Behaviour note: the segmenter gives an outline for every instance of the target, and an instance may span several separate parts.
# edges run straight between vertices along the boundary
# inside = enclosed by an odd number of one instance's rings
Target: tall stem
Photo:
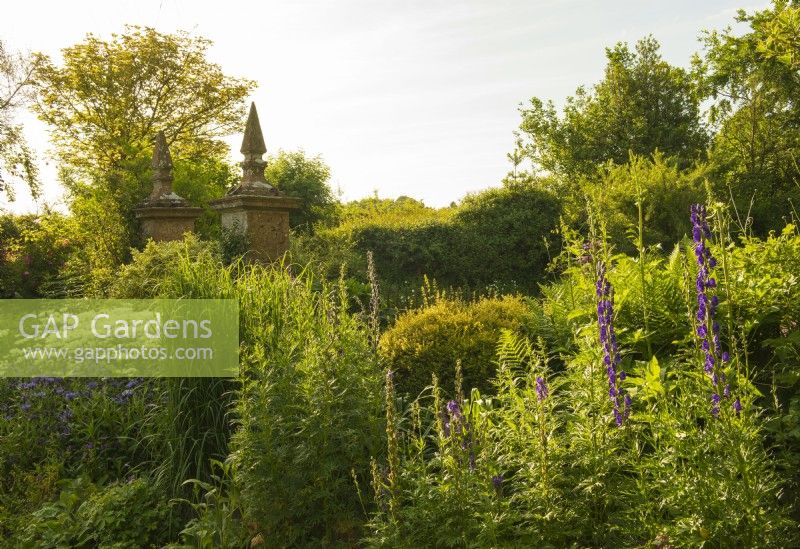
[[[649,323],[649,317],[647,303],[646,272],[645,258],[644,231],[643,204],[642,194],[640,189],[637,202],[638,214],[638,241],[637,246],[639,253],[639,265],[641,289],[643,326],[646,334],[645,338],[647,350],[647,354],[646,359],[649,360],[652,356],[652,350],[650,338]]]

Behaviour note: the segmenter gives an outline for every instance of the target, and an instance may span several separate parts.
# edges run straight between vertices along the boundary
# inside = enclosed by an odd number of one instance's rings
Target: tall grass
[[[241,512],[252,536],[298,544],[357,540],[360,525],[366,520],[352,477],[365,486],[369,480],[369,456],[379,452],[382,428],[380,376],[372,346],[373,335],[367,320],[349,313],[347,288],[319,282],[310,272],[281,264],[266,266],[240,261],[224,267],[215,252],[200,247],[190,238],[186,242],[163,245],[150,253],[158,258],[150,268],[142,256],[119,285],[138,291],[150,272],[157,272],[157,282],[143,289],[159,297],[236,299],[239,303],[240,373],[238,380],[196,379],[174,379],[165,383],[166,405],[154,413],[152,443],[163,448],[159,477],[174,494],[185,498],[187,489],[212,481],[211,462],[229,460],[230,475],[241,494]],[[197,480],[185,488],[181,488],[188,479]],[[164,248],[171,248],[167,262]]]

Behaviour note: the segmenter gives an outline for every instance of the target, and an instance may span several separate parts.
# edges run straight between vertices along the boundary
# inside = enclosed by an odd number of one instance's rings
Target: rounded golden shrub
[[[394,372],[398,391],[416,396],[431,383],[431,374],[435,373],[447,392],[454,386],[455,362],[461,360],[465,392],[475,387],[484,392],[491,391],[491,381],[496,371],[495,357],[497,342],[503,329],[527,332],[531,321],[531,313],[523,298],[516,296],[488,297],[472,302],[455,299],[441,298],[429,306],[411,310],[401,315],[393,326],[384,333],[380,340],[379,351],[382,357]]]

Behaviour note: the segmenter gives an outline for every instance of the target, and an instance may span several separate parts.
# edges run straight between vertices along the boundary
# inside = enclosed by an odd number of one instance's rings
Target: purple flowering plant
[[[715,272],[718,263],[711,250],[712,233],[708,223],[708,211],[706,206],[701,204],[693,204],[690,209],[693,249],[698,269],[695,281],[695,288],[697,303],[695,318],[695,333],[703,359],[703,369],[711,383],[710,410],[714,418],[719,416],[723,399],[730,399],[731,389],[726,376],[725,370],[730,361],[730,354],[721,347],[720,324],[717,318],[717,311],[720,303],[717,293],[718,285]],[[741,401],[737,398],[733,402],[732,407],[737,416],[741,411]]]
[[[629,416],[632,402],[628,394],[622,395],[621,384],[626,378],[626,373],[621,367],[621,356],[614,326],[614,301],[613,288],[607,277],[606,263],[600,259],[596,266],[596,276],[595,290],[597,306],[597,315],[600,344],[603,350],[603,361],[607,376],[609,389],[608,390],[609,397],[612,403],[615,422],[618,427],[622,427]]]
[[[33,462],[55,448],[64,455],[69,463],[80,463],[84,469],[95,463],[102,468],[98,460],[101,454],[106,461],[129,461],[134,452],[127,452],[133,440],[127,431],[140,422],[144,412],[144,398],[134,399],[135,394],[145,391],[152,397],[142,378],[90,379],[69,379],[53,377],[35,377],[23,379],[8,378],[0,382],[0,415],[5,449],[18,448],[19,454],[14,453],[10,460],[20,463]]]

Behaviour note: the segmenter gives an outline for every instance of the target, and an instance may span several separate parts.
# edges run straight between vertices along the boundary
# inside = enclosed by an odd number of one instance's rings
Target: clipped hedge
[[[352,218],[335,228],[321,230],[313,237],[297,242],[293,247],[294,258],[302,263],[310,260],[320,264],[328,277],[337,277],[340,264],[346,263],[351,274],[362,275],[366,270],[366,253],[372,250],[379,278],[391,294],[418,287],[423,275],[436,280],[440,286],[480,289],[490,286],[509,291],[535,291],[549,261],[548,248],[558,249],[553,229],[558,225],[562,204],[553,194],[529,184],[517,184],[488,190],[466,197],[458,207],[438,210],[421,208],[390,212],[381,211]]]
[[[394,326],[385,332],[380,340],[379,351],[390,369],[394,371],[398,391],[415,396],[431,383],[431,374],[435,372],[444,387],[453,387],[456,361],[461,360],[465,391],[475,386],[483,392],[492,391],[491,379],[495,376],[496,367],[494,359],[497,344],[503,329],[529,333],[533,315],[522,297],[505,296],[497,298],[486,297],[474,302],[443,298],[429,306],[409,311],[400,316]]]

